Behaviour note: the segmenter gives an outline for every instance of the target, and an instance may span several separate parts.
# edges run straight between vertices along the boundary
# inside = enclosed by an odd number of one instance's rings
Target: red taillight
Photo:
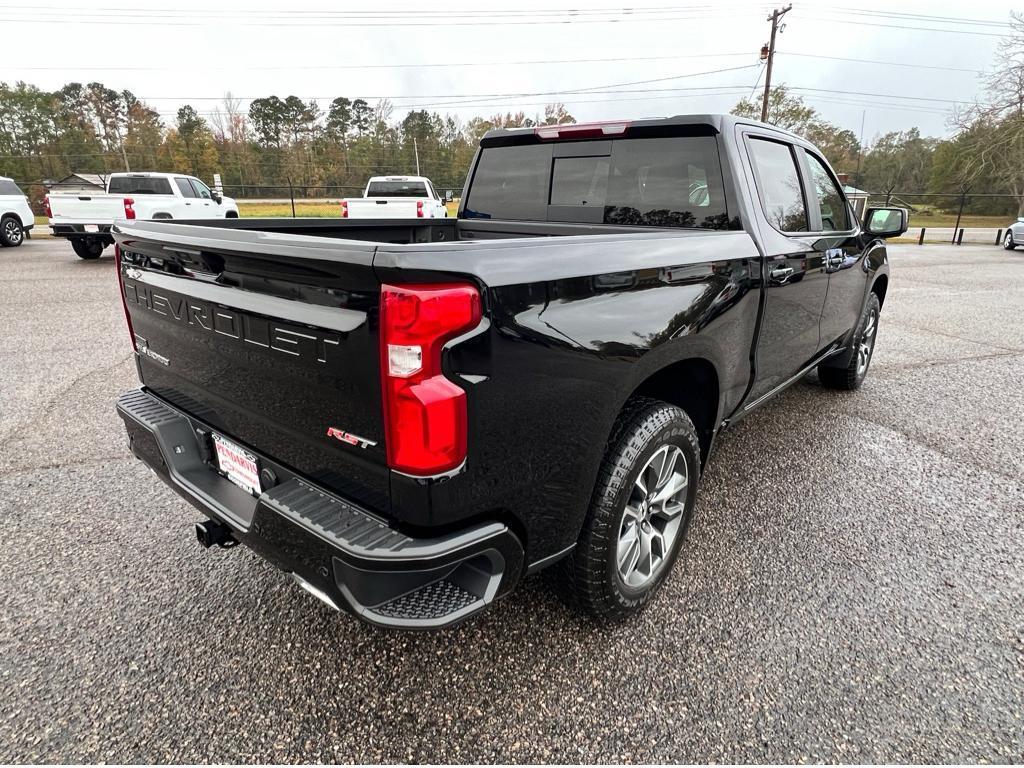
[[[137,217],[133,207],[135,201],[131,198],[124,198],[123,201],[124,208],[125,218],[129,220],[133,220]]]
[[[123,309],[133,349],[138,350],[131,319],[127,305],[126,296],[121,268],[121,254],[119,244],[115,244],[114,254],[115,258],[115,272],[118,282]]]
[[[417,201],[417,210],[416,214],[417,218],[422,218],[425,216],[424,211],[424,203],[421,199],[421,201]]]
[[[45,195],[43,200],[44,210],[45,214],[47,218],[52,218],[52,212],[48,195]]]
[[[535,135],[542,139],[566,139],[597,138],[607,136],[625,135],[631,123],[627,121],[618,121],[616,122],[599,122],[542,126],[534,128]]]
[[[481,317],[481,298],[476,288],[467,284],[441,284],[437,285],[383,285],[381,291],[381,367],[387,460],[391,468],[413,475],[433,475],[456,468],[465,460],[467,449],[467,409],[465,391],[443,375],[441,365],[442,349],[445,342],[477,326]]]
[[[340,205],[341,215],[342,218],[348,218],[349,214],[347,201],[341,201]]]

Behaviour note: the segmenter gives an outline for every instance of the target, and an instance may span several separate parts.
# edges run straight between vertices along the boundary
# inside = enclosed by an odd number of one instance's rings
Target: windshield
[[[429,197],[424,183],[417,181],[374,181],[369,183],[365,197]]]
[[[170,182],[167,178],[155,177],[116,176],[110,179],[108,192],[112,194],[131,194],[136,195],[153,194],[168,195],[172,194]]]

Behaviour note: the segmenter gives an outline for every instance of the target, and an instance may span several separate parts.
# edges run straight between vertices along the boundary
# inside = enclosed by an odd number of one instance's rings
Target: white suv
[[[21,245],[25,237],[25,233],[34,226],[34,215],[31,209],[27,198],[11,178],[0,177],[0,246],[13,247]]]

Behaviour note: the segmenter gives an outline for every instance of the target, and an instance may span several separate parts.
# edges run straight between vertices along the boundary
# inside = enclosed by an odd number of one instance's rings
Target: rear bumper
[[[125,422],[131,450],[173,489],[209,517],[230,526],[234,537],[289,574],[305,589],[336,609],[347,611],[368,622],[384,626],[427,629],[451,625],[476,613],[514,586],[522,572],[523,552],[520,541],[503,523],[493,522],[431,538],[414,538],[388,525],[383,519],[301,477],[246,446],[257,458],[265,479],[271,473],[275,481],[256,498],[219,474],[209,446],[211,431],[203,422],[174,408],[142,389],[123,394],[117,401],[117,411]]]
[[[111,228],[112,224],[96,224],[97,231],[88,232],[85,230],[86,224],[65,223],[61,224],[55,224],[51,223],[50,226],[53,236],[58,237],[105,237],[112,240]],[[87,226],[95,226],[91,224]]]

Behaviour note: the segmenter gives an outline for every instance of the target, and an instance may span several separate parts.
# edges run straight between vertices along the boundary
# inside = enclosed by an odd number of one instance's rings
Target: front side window
[[[820,159],[808,152],[806,156],[811,173],[816,201],[819,207],[823,231],[844,231],[849,229],[848,209],[845,201],[836,183]]]
[[[803,232],[808,230],[808,221],[800,179],[792,149],[789,145],[765,139],[751,138],[749,143],[758,189],[766,216],[770,224],[781,232]]]
[[[190,180],[197,196],[200,198],[208,200],[212,199],[212,195],[210,189],[202,182],[197,179],[192,178]]]

